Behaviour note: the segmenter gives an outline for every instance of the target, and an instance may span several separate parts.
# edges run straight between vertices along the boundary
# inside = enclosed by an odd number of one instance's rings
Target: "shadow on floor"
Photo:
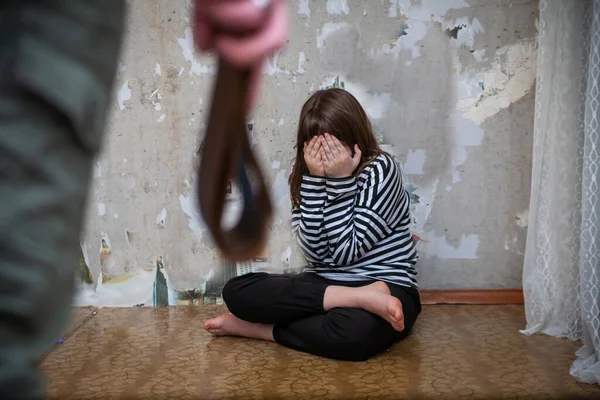
[[[600,398],[600,387],[578,383],[569,373],[569,366],[580,343],[543,336],[526,337],[517,332],[525,326],[523,306],[426,306],[411,336],[382,355],[364,363],[331,361],[292,351],[275,344],[238,338],[213,338],[201,329],[203,321],[225,311],[221,306],[180,306],[176,307],[140,308],[76,309],[72,325],[64,343],[56,348],[42,364],[49,380],[48,397],[64,399],[120,398],[159,399],[385,399],[420,398],[445,399],[533,398],[546,399]]]

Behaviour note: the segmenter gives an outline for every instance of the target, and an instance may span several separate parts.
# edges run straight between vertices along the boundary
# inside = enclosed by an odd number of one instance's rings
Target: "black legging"
[[[353,308],[335,308],[325,313],[323,306],[323,298],[327,286],[332,285],[355,287],[363,286],[373,282],[343,282],[324,279],[313,273],[308,272],[295,275],[279,275],[263,273],[252,273],[231,279],[223,288],[223,298],[231,313],[243,320],[250,322],[274,325],[273,335],[276,342],[290,348],[328,358],[352,361],[362,361],[370,358],[385,350],[391,345],[407,336],[421,311],[419,292],[415,289],[389,284],[391,294],[402,302],[405,328],[402,332],[395,331],[389,322],[378,316],[361,309]]]

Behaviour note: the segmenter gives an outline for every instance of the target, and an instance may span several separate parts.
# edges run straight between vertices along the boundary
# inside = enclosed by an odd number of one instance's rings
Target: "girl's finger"
[[[333,137],[333,140],[335,145],[337,149],[340,154],[344,154],[348,152],[340,140],[335,137]]]
[[[353,157],[352,158],[352,165],[355,170],[359,165],[361,160],[362,154],[362,153],[358,145],[355,145],[354,148],[355,152]]]
[[[313,150],[315,142],[314,137],[310,140],[311,141],[305,142],[306,146],[306,151],[309,153],[311,153]]]
[[[319,154],[320,151],[322,147],[322,144],[320,140],[318,140],[314,145],[314,155]]]
[[[323,141],[323,147],[328,156],[333,156],[333,146],[331,143],[331,139],[329,138],[329,134],[325,134]]]
[[[307,153],[310,157],[314,157],[315,149],[315,142],[312,138],[307,147]]]
[[[337,147],[335,143],[336,138],[330,134],[326,134],[326,142],[329,149],[331,153],[334,157],[338,157],[342,154],[339,154]]]
[[[324,143],[322,146],[322,151],[325,155],[328,160],[332,160],[334,159],[334,155],[332,154],[331,150],[327,144],[328,143]]]

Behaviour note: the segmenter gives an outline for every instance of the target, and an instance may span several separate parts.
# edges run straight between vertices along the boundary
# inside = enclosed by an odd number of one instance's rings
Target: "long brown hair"
[[[317,91],[306,101],[301,110],[298,126],[296,145],[296,156],[293,169],[289,179],[291,199],[294,207],[299,207],[301,198],[300,191],[302,176],[308,173],[308,169],[304,160],[303,149],[304,143],[309,141],[315,136],[328,133],[334,136],[353,150],[356,143],[362,152],[361,162],[353,175],[357,176],[364,166],[379,155],[383,153],[379,146],[372,129],[371,124],[363,108],[353,95],[343,89],[331,88]]]

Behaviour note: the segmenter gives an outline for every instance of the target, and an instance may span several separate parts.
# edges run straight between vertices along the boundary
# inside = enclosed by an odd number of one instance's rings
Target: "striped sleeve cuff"
[[[334,200],[339,197],[355,193],[357,190],[357,183],[355,177],[351,176],[352,177],[338,178],[327,178],[326,184],[327,188],[327,195],[329,200]]]
[[[324,177],[317,176],[311,175],[303,175],[302,178],[302,184],[318,186],[322,186],[324,187],[326,182],[326,178]]]
[[[325,177],[321,177],[309,175],[303,175],[300,190],[303,204],[309,201],[316,201],[314,200],[324,201],[326,198],[326,184]]]

